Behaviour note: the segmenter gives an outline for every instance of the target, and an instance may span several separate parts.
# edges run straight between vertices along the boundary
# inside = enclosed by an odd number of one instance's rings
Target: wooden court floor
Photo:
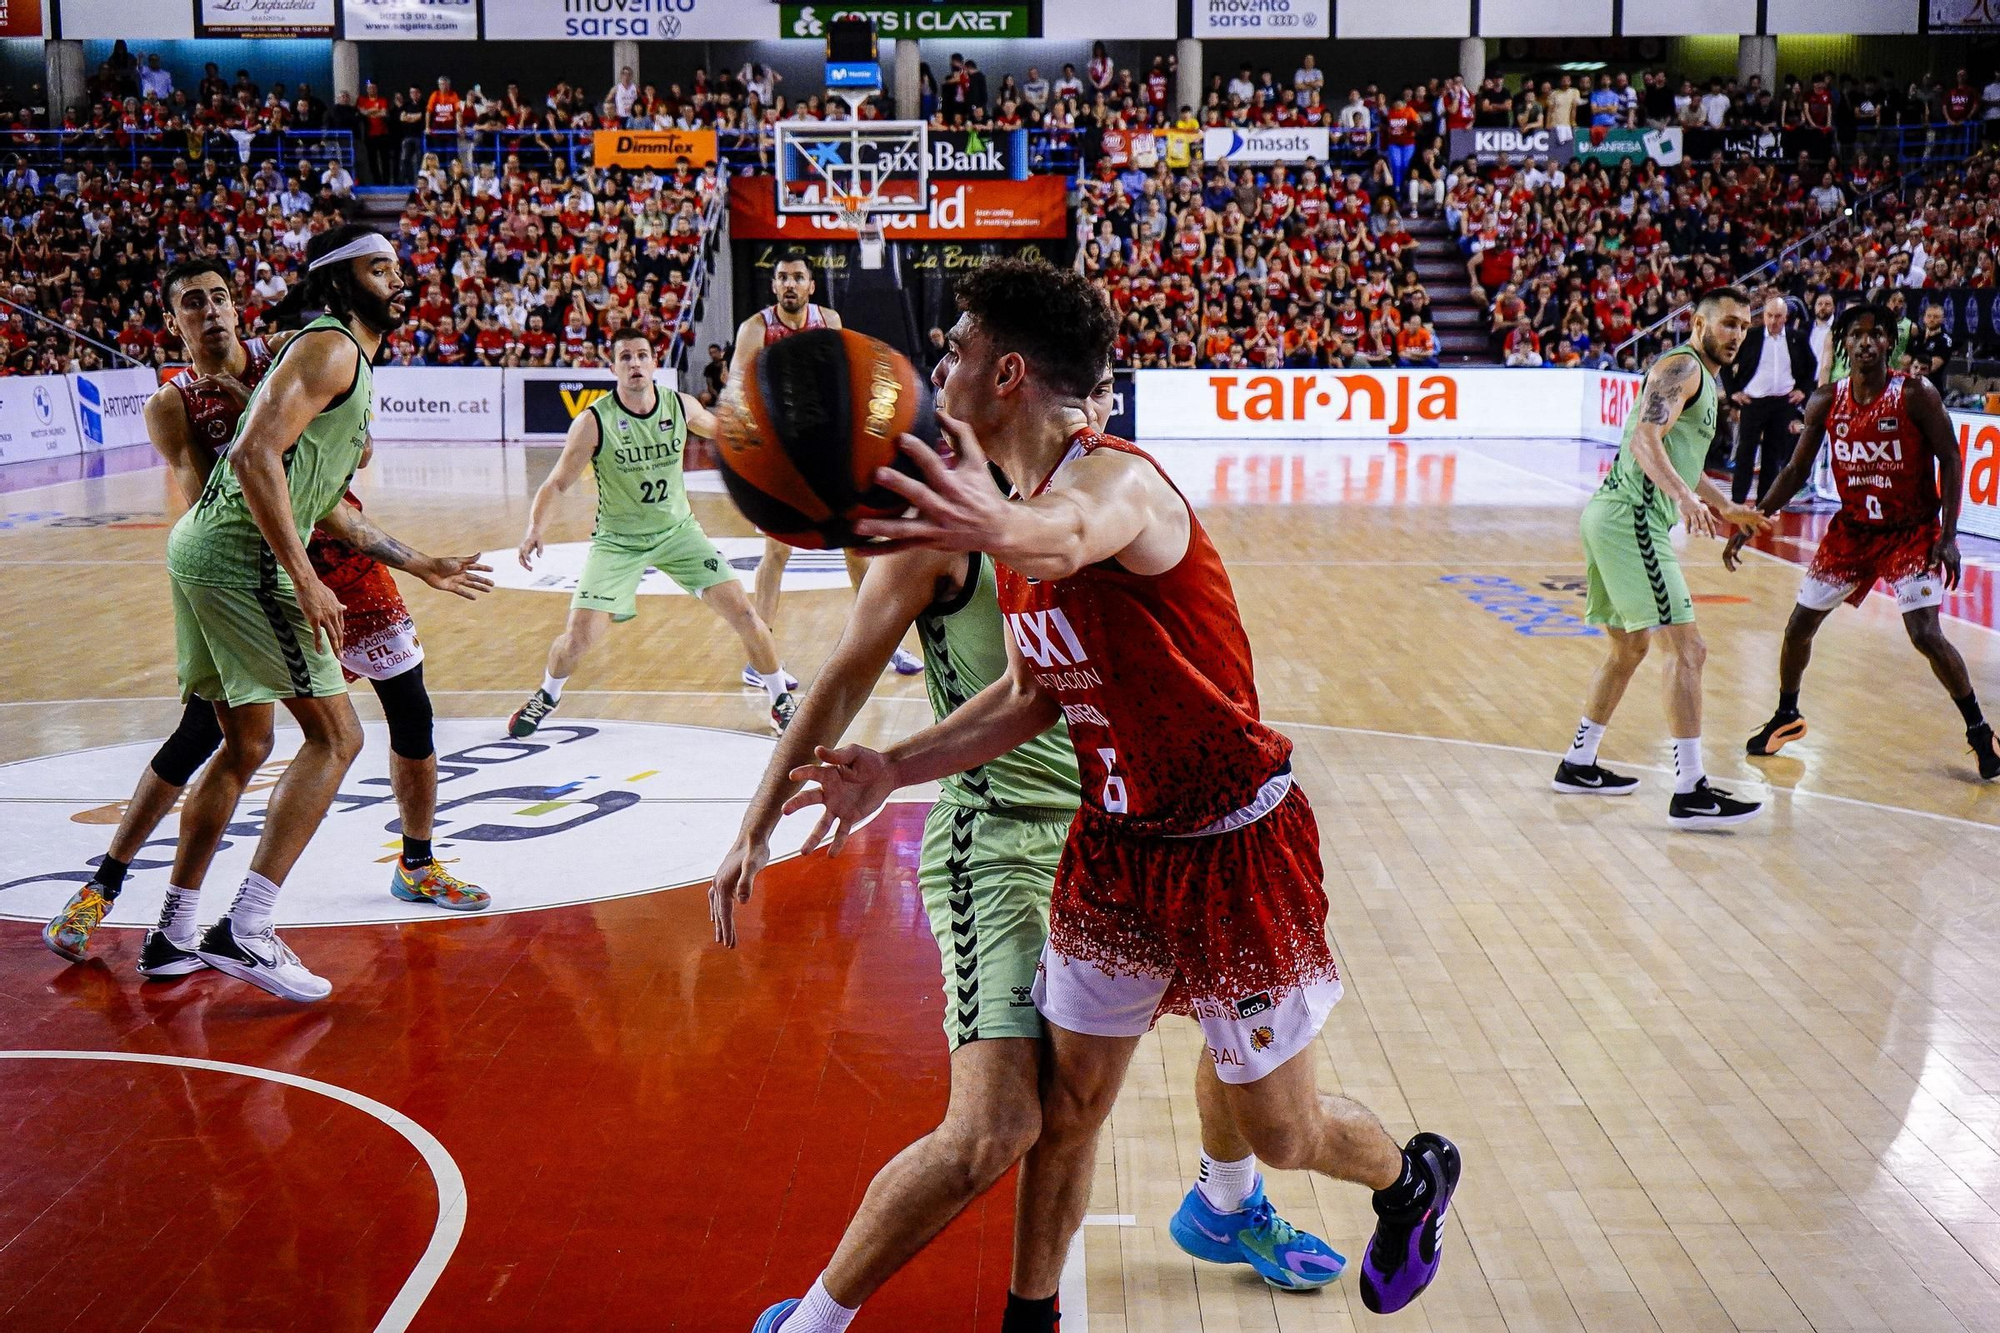
[[[1799,520],[1734,576],[1698,541],[1685,556],[1709,643],[1707,765],[1718,784],[1769,793],[1769,817],[1728,835],[1670,832],[1658,667],[1645,667],[1606,739],[1604,759],[1647,780],[1632,801],[1559,799],[1545,785],[1604,641],[1562,630],[1582,606],[1574,518],[1603,455],[1584,446],[1268,446],[1187,450],[1173,464],[1229,563],[1254,646],[1264,712],[1288,731],[1323,830],[1333,940],[1348,988],[1320,1043],[1323,1084],[1370,1103],[1400,1138],[1420,1124],[1454,1137],[1467,1159],[1442,1277],[1411,1312],[1379,1320],[1347,1281],[1303,1298],[1183,1258],[1165,1228],[1195,1165],[1194,1027],[1172,1020],[1144,1043],[1104,1144],[1065,1331],[1244,1330],[2000,1330],[2000,790],[1976,783],[1959,719],[1880,596],[1828,622],[1803,697],[1813,734],[1775,761],[1746,761],[1740,745],[1773,706],[1776,647],[1814,524]],[[21,1329],[746,1329],[758,1309],[809,1284],[873,1169],[935,1119],[945,1096],[935,953],[913,891],[922,805],[897,804],[843,856],[776,866],[734,955],[709,947],[699,888],[458,921],[328,926],[287,936],[336,986],[325,1006],[297,1010],[216,977],[145,987],[131,970],[139,932],[106,930],[96,963],[68,969],[41,948],[29,921],[0,918],[0,1322]],[[157,469],[0,494],[0,764],[164,736],[178,712],[161,544],[170,514]],[[728,631],[688,598],[653,597],[574,678],[559,716],[757,731],[761,714]],[[358,488],[382,526],[437,550],[508,549],[554,452],[386,448]],[[501,720],[535,683],[564,599],[508,589],[473,607],[410,586],[441,717]],[[862,1314],[857,1330],[995,1330],[1009,1254],[1010,1182],[976,1208]],[[1286,1174],[1269,1181],[1280,1210],[1357,1261],[1372,1223],[1363,1192]],[[1991,706],[2000,707],[1992,549],[1967,544],[1977,563],[1947,625]],[[780,626],[789,665],[809,682],[848,604],[842,591],[788,593]],[[883,742],[925,720],[920,681],[885,678],[855,735]],[[612,878],[629,846],[580,840],[566,875]],[[715,534],[746,531],[718,495],[695,496]],[[510,858],[481,852],[477,876],[505,901]],[[7,848],[0,886],[38,853],[32,833]],[[432,1281],[410,1319],[392,1323],[413,1271]],[[587,537],[590,503],[574,496],[558,536]],[[137,769],[106,769],[100,799],[122,798]],[[440,1201],[464,1223],[439,1263]],[[32,828],[34,794],[15,792],[12,828]],[[208,916],[228,894],[226,858],[211,881]]]

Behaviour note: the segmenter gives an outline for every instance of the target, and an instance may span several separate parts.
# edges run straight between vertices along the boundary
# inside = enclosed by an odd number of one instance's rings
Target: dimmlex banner
[[[503,438],[504,371],[494,367],[410,367],[387,365],[374,370],[375,403],[370,432],[378,439],[500,443]]]
[[[599,167],[641,168],[649,166],[657,170],[672,170],[679,158],[686,157],[694,168],[711,165],[717,161],[717,140],[714,130],[669,130],[598,130],[593,133],[593,162]]]
[[[1274,128],[1222,128],[1209,128],[1203,134],[1203,155],[1206,162],[1283,163],[1325,162],[1329,155],[1330,131],[1324,127]]]
[[[78,438],[85,453],[149,443],[143,415],[146,402],[159,387],[158,373],[150,367],[136,367],[80,373],[71,377]]]
[[[1952,410],[1949,414],[1964,463],[1964,494],[1959,523],[1960,530],[1989,538],[2000,539],[2000,416]]]
[[[1332,36],[1330,0],[1192,0],[1192,26],[1190,35],[1195,38],[1289,38],[1317,39]]]
[[[78,454],[82,448],[67,375],[43,375],[37,376],[0,377],[0,464]]]
[[[1058,239],[1067,235],[1066,186],[1061,176],[1032,176],[1024,180],[932,180],[930,207],[926,213],[888,214],[881,216],[885,239],[893,241]],[[775,207],[774,179],[768,176],[735,177],[729,181],[730,237],[735,240],[855,241],[855,233],[833,217],[777,214]]]
[[[1598,373],[1560,369],[1479,368],[1451,370],[1140,370],[1135,377],[1139,439],[1260,438],[1297,439],[1367,439],[1406,437],[1498,438],[1524,436],[1576,437],[1583,428],[1587,377],[1594,395]]]
[[[351,40],[477,40],[477,0],[342,0],[345,38]]]

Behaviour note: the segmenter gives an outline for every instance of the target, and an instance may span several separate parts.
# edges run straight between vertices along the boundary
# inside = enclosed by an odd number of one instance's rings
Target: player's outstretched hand
[[[1691,496],[1678,502],[1679,513],[1689,536],[1718,536],[1723,525],[1721,519],[1706,501],[1697,496]]]
[[[1953,590],[1959,586],[1962,574],[1961,556],[1954,536],[1941,536],[1930,554],[1929,563],[1932,568],[1941,568],[1946,589]]]
[[[881,540],[857,549],[863,554],[878,555],[915,547],[951,551],[996,550],[1003,545],[1000,539],[1014,508],[992,482],[986,457],[969,425],[940,410],[936,417],[955,455],[949,463],[934,448],[914,435],[902,435],[898,445],[916,464],[920,477],[914,478],[890,468],[877,469],[875,481],[909,502],[916,514],[898,519],[865,519],[854,524],[857,535]]]
[[[810,784],[790,798],[782,808],[787,815],[812,806],[822,806],[822,815],[801,848],[801,856],[811,852],[832,827],[827,854],[837,857],[853,830],[884,803],[899,785],[894,766],[883,754],[859,745],[836,748],[815,747],[816,764],[802,765],[788,775],[793,782]]]
[[[1722,554],[1722,561],[1728,571],[1734,572],[1740,567],[1742,550],[1749,540],[1750,534],[1742,529],[1739,529],[1729,537]]]
[[[524,570],[532,570],[532,559],[543,552],[544,548],[543,540],[538,532],[531,530],[524,536],[518,550],[519,562]]]
[[[1723,524],[1732,527],[1740,534],[1755,535],[1770,531],[1776,520],[1756,507],[1730,503],[1721,508],[1719,516]]]
[[[733,915],[736,905],[750,902],[754,879],[769,862],[769,846],[764,840],[739,837],[732,846],[718,870],[709,892],[711,919],[717,942],[732,949],[738,944]]]
[[[325,647],[337,655],[342,648],[344,639],[344,611],[337,597],[321,580],[313,578],[297,585],[295,591],[298,604],[307,622],[313,628],[315,649]]]
[[[484,575],[491,573],[491,567],[478,562],[477,554],[460,557],[431,557],[428,565],[416,571],[429,586],[473,601],[494,587],[493,581]]]

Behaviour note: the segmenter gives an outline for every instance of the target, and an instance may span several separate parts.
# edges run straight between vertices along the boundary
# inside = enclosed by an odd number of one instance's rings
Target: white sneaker
[[[904,648],[898,647],[891,656],[890,665],[896,674],[904,676],[923,674],[924,666],[922,660]]]
[[[215,970],[257,986],[277,996],[297,1002],[312,1002],[326,998],[332,992],[330,982],[310,972],[288,946],[279,940],[271,926],[251,935],[236,935],[231,918],[225,915],[209,928],[195,948],[195,954]]]

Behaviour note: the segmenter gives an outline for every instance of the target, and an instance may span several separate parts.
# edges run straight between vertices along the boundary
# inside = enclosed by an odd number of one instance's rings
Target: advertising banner
[[[1534,157],[1542,157],[1554,162],[1567,162],[1574,157],[1575,143],[1568,129],[1519,130],[1508,128],[1453,130],[1449,132],[1449,150],[1452,161],[1462,162],[1466,157],[1474,157],[1482,164],[1492,164],[1505,155],[1511,162],[1520,163]]]
[[[1283,163],[1323,162],[1328,158],[1330,133],[1325,127],[1255,129],[1209,128],[1203,134],[1203,155],[1206,162]]]
[[[337,0],[197,0],[196,38],[332,38],[335,33]]]
[[[1296,38],[1315,39],[1333,36],[1330,18],[1330,0],[1192,0],[1192,38]]]
[[[1930,32],[1935,33],[1947,31],[1972,32],[2000,32],[2000,10],[1989,0],[1928,0]]]
[[[610,370],[580,370],[557,368],[532,368],[504,371],[505,399],[505,439],[532,442],[558,442],[564,437],[573,421],[616,385]],[[674,372],[662,369],[654,380],[662,393],[676,390]]]
[[[144,406],[161,382],[156,371],[148,366],[82,373],[73,377],[72,388],[79,439],[85,453],[149,443],[143,419]]]
[[[374,371],[375,402],[371,433],[382,440],[424,440],[499,443],[503,438],[504,372],[496,367],[467,367],[463,368],[382,366]]]
[[[1281,439],[1377,439],[1387,437],[1503,438],[1530,435],[1572,436],[1582,428],[1586,371],[1491,369],[1462,370],[1284,370],[1140,371],[1135,373],[1136,419],[1140,439],[1276,438]]]
[[[683,155],[697,168],[715,163],[717,159],[717,142],[714,130],[597,130],[593,136],[593,162],[600,167],[640,168],[649,166],[660,171],[670,171]]]
[[[43,0],[0,0],[0,37],[15,38],[40,38],[44,34],[43,11]]]
[[[1960,531],[2000,540],[2000,416],[1952,410],[1950,417],[1964,461],[1964,494],[1959,523]]]
[[[873,22],[878,39],[911,38],[1024,38],[1037,37],[1026,6],[994,5],[943,6],[930,4],[836,5],[787,3],[780,5],[780,35],[785,38],[824,39],[828,23],[840,18],[863,18]]]
[[[1067,205],[1065,180],[1054,176],[1034,176],[1024,180],[983,180],[933,181],[931,206],[926,213],[882,215],[884,237],[890,241],[1059,239],[1067,235]],[[853,241],[856,233],[832,217],[777,214],[772,177],[733,177],[729,183],[730,235],[735,240]]]
[[[766,40],[778,37],[778,7],[767,0],[484,0],[485,36],[488,40],[637,39],[682,40]]]
[[[1679,127],[1659,129],[1593,128],[1574,138],[1572,146],[1576,158],[1597,160],[1609,165],[1625,162],[1639,163],[1649,160],[1661,166],[1679,165],[1683,159],[1683,135]]]
[[[0,377],[0,464],[78,454],[82,447],[67,377],[62,375]]]
[[[474,40],[478,37],[476,0],[343,0],[346,38],[350,40]]]
[[[1581,372],[1585,376],[1580,430],[1582,438],[1601,443],[1617,444],[1622,440],[1625,424],[1636,403],[1642,376],[1631,372],[1590,370]]]

